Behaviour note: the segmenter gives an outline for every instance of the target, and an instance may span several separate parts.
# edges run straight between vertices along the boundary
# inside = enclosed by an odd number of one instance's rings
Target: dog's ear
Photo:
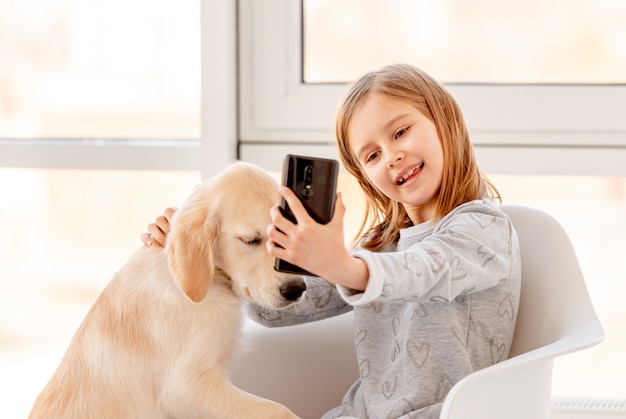
[[[214,276],[214,265],[213,250],[216,237],[217,221],[212,219],[210,204],[206,198],[211,196],[206,190],[206,185],[200,185],[176,213],[172,222],[172,229],[167,238],[166,247],[171,271],[176,282],[181,289],[192,302],[199,302],[204,299]]]

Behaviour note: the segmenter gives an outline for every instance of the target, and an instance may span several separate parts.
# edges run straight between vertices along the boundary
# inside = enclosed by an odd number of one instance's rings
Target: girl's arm
[[[398,251],[385,253],[358,251],[354,254],[366,261],[370,273],[369,284],[364,293],[354,295],[340,289],[344,297],[350,304],[357,305],[367,304],[375,300],[402,300],[451,301],[459,295],[483,291],[499,284],[504,281],[509,281],[512,286],[521,280],[521,267],[517,236],[507,216],[498,208],[483,201],[473,201],[457,208],[435,226],[433,232],[408,244],[402,240],[398,244]]]

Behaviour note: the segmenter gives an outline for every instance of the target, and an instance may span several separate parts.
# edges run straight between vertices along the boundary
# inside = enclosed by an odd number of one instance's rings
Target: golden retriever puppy
[[[305,289],[304,278],[277,272],[273,269],[273,259],[265,249],[266,227],[271,222],[269,210],[280,199],[276,182],[260,168],[249,164],[235,163],[217,176],[200,184],[176,213],[165,249],[156,246],[139,249],[113,278],[94,304],[79,328],[56,372],[38,397],[30,414],[30,418],[116,418],[296,418],[295,414],[282,405],[245,392],[230,383],[227,370],[228,362],[236,347],[242,324],[242,298],[269,308],[283,307],[300,298]]]

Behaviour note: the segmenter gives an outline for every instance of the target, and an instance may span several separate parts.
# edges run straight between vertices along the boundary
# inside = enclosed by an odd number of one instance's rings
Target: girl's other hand
[[[164,209],[164,213],[156,218],[155,222],[148,225],[148,232],[141,234],[141,239],[145,247],[150,247],[153,245],[160,247],[165,247],[166,239],[167,235],[170,231],[171,221],[177,209],[178,208],[171,207]]]

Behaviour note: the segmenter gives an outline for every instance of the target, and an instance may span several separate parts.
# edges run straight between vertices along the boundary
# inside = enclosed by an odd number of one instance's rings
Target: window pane
[[[618,0],[581,0],[559,1],[531,0],[484,0],[478,1],[454,0],[303,0],[304,44],[304,80],[309,83],[352,81],[367,71],[396,62],[410,62],[444,82],[527,83],[626,83],[626,2]]]
[[[195,139],[200,137],[200,34],[199,0],[82,0],[77,2],[69,0],[0,0],[0,138],[54,137],[61,138],[108,138]]]

